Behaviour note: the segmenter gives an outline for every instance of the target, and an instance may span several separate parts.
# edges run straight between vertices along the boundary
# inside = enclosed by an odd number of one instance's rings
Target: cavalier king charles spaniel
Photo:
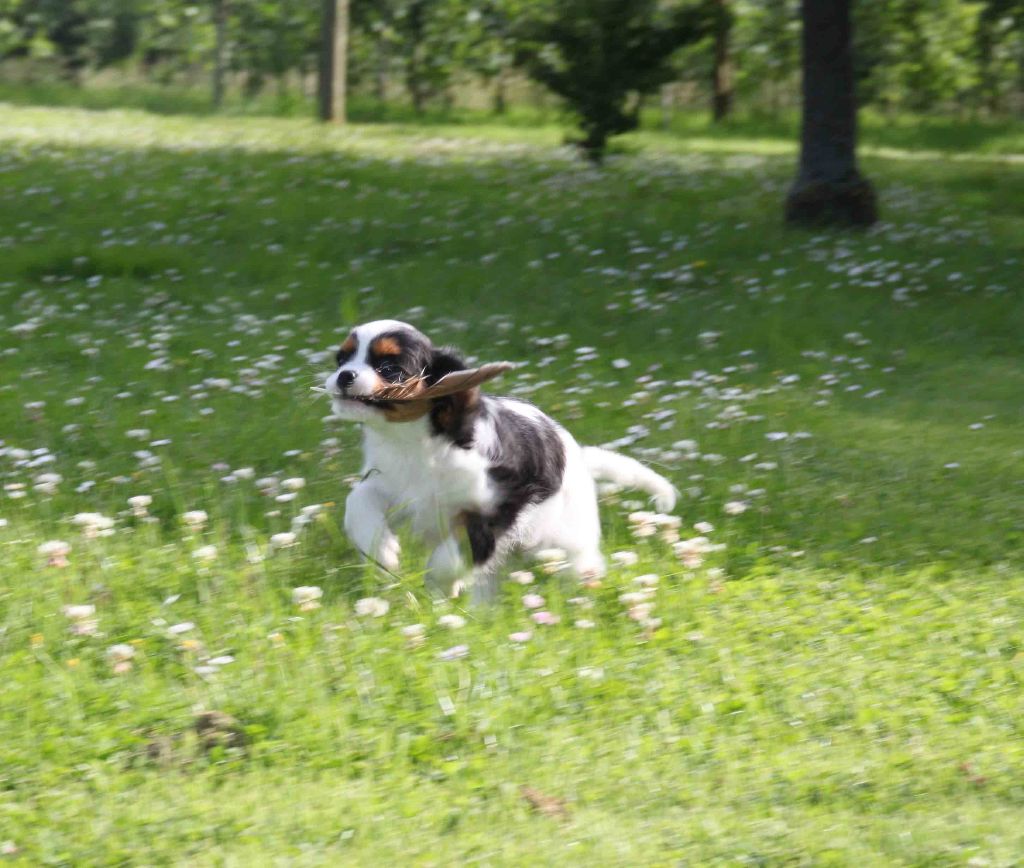
[[[595,479],[648,492],[661,513],[674,509],[677,491],[669,481],[631,458],[596,447],[581,447],[571,434],[532,404],[516,399],[481,394],[480,384],[513,366],[502,362],[469,369],[454,349],[437,347],[415,327],[396,320],[379,320],[355,327],[337,352],[337,370],[326,378],[325,388],[338,418],[363,424],[364,475],[346,499],[345,528],[355,547],[368,559],[392,573],[399,568],[400,545],[392,527],[404,521],[432,550],[427,566],[427,584],[432,593],[449,596],[467,586],[477,603],[495,598],[503,556],[514,550],[562,549],[572,570],[585,579],[604,575]],[[467,570],[455,534],[465,528],[473,565]]]

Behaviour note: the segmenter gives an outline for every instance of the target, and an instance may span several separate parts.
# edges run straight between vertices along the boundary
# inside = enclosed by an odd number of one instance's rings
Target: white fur
[[[634,459],[597,447],[582,447],[583,459],[593,478],[604,481],[608,481],[625,488],[637,488],[647,492],[653,497],[656,509],[660,512],[667,513],[674,509],[677,498],[677,492],[670,482]]]

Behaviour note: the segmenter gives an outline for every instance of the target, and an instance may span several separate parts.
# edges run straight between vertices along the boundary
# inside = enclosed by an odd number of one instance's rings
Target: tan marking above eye
[[[354,334],[350,334],[341,346],[340,351],[347,354],[351,354],[355,351],[357,344],[356,339]]]
[[[374,355],[379,356],[396,356],[401,354],[401,347],[396,339],[389,337],[382,337],[375,340],[371,345],[371,350]]]

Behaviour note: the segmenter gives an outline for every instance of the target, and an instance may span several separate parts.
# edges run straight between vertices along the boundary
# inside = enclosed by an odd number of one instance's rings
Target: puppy
[[[673,509],[677,492],[667,480],[630,458],[595,447],[581,447],[566,430],[528,402],[482,395],[477,384],[437,397],[431,396],[449,383],[475,382],[461,358],[452,349],[436,347],[415,327],[395,320],[380,320],[355,327],[337,352],[337,370],[326,378],[325,387],[337,417],[363,424],[364,476],[346,499],[345,528],[355,547],[367,558],[393,573],[399,566],[400,545],[391,527],[403,521],[433,549],[427,565],[427,584],[432,593],[450,595],[468,584],[475,602],[489,601],[496,596],[501,559],[512,549],[564,549],[570,565],[581,578],[604,575],[595,479],[649,492],[659,512]],[[455,532],[465,528],[473,563],[471,571],[465,567]]]

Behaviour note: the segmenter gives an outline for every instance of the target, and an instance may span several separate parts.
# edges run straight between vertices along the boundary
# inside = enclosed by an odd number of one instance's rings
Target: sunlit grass
[[[4,107],[0,112],[0,669],[6,713],[0,717],[0,842],[26,864],[465,864],[827,863],[1012,864],[1021,850],[1021,641],[1024,461],[1020,206],[1024,169],[1012,162],[867,157],[886,221],[873,232],[850,236],[786,232],[779,205],[793,171],[792,145],[769,135],[740,147],[646,132],[626,140],[599,173],[561,147],[558,127],[361,125],[331,132],[303,120]],[[604,503],[606,552],[634,552],[595,589],[532,565],[534,585],[511,584],[494,610],[432,605],[422,592],[422,553],[408,545],[400,581],[365,571],[340,531],[341,506],[359,462],[357,432],[321,420],[327,408],[311,390],[347,324],[383,315],[406,318],[475,356],[528,362],[499,388],[534,400],[588,443],[611,443],[654,464],[683,490],[681,537],[723,547],[686,563],[660,535],[636,536],[626,516],[645,505],[627,492]],[[563,803],[568,813],[536,814],[520,792],[524,785]],[[537,625],[521,598],[538,593],[558,625]],[[631,618],[632,599],[653,576],[650,619]],[[211,709],[235,718],[212,733],[195,729]]]

